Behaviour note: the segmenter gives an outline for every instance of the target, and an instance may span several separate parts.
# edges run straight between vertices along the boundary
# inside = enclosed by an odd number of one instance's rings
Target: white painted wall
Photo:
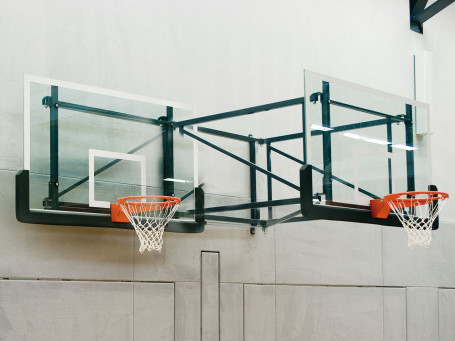
[[[84,228],[29,225],[16,222],[14,211],[14,174],[22,168],[22,74],[27,73],[188,103],[202,115],[303,96],[303,68],[407,97],[413,97],[413,55],[423,49],[432,53],[432,113],[434,178],[441,189],[455,193],[453,134],[452,98],[455,87],[455,39],[455,7],[451,6],[424,25],[424,36],[409,30],[408,0],[363,1],[359,0],[333,1],[178,1],[119,1],[18,0],[0,2],[0,198],[0,340],[112,340],[173,339],[177,340],[214,339],[213,330],[219,330],[221,340],[315,340],[336,339],[363,340],[366,334],[373,340],[414,340],[425,334],[433,340],[450,340],[455,333],[452,321],[455,253],[455,201],[451,200],[443,213],[443,223],[430,248],[408,250],[402,229],[320,221],[279,225],[251,237],[248,228],[210,224],[203,235],[166,234],[164,253],[139,255],[134,232]],[[209,286],[200,285],[204,273],[201,251],[219,252],[219,290],[215,293],[212,275]],[[219,326],[208,325],[200,317],[213,310],[213,295],[219,296]],[[202,181],[213,178],[208,162],[201,160],[199,168]],[[424,324],[418,322],[421,311],[429,312]],[[227,171],[225,183],[235,183],[235,177]],[[233,186],[240,196],[243,188]]]

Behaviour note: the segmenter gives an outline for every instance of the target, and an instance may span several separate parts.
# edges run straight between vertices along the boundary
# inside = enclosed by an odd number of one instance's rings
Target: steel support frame
[[[409,0],[410,16],[410,29],[416,32],[423,34],[423,23],[430,19],[455,1],[455,0],[438,0],[436,1],[426,8],[425,8],[429,0]]]
[[[294,212],[283,217],[275,219],[273,217],[273,207],[282,205],[283,201],[274,201],[272,194],[272,178],[290,187],[300,191],[298,186],[278,176],[272,172],[271,151],[271,143],[306,137],[304,133],[298,133],[274,137],[266,139],[260,138],[255,138],[251,135],[246,136],[224,131],[198,126],[197,132],[235,140],[239,141],[248,142],[249,152],[249,160],[244,159],[197,135],[184,128],[187,127],[192,128],[193,125],[224,119],[252,114],[286,107],[298,105],[302,106],[302,117],[303,127],[305,127],[304,97],[257,106],[254,107],[227,112],[179,122],[173,122],[173,127],[179,127],[181,133],[194,139],[250,167],[250,192],[251,196],[249,204],[230,205],[215,207],[210,207],[205,209],[206,219],[211,220],[250,224],[250,232],[254,235],[256,226],[260,225],[264,229],[269,226],[279,223],[290,221],[304,221],[309,219],[304,217],[295,218],[299,211]],[[267,176],[267,195],[268,201],[257,203],[256,173],[259,171]],[[256,165],[256,151],[255,149],[257,144],[266,145],[267,151],[267,170]],[[207,215],[207,213],[233,211],[243,209],[250,209],[250,219],[215,215]],[[268,207],[268,219],[260,219],[260,214],[259,207]],[[294,199],[290,201],[285,201],[286,205],[299,203],[298,199]],[[303,140],[303,146],[305,149],[305,143]]]

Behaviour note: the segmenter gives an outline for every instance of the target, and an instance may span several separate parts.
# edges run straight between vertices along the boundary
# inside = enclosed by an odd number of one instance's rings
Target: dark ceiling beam
[[[428,8],[424,8],[429,0],[410,0],[410,19],[411,29],[419,33],[423,33],[423,23],[425,22],[434,16],[454,2],[455,0],[439,0],[430,5]]]

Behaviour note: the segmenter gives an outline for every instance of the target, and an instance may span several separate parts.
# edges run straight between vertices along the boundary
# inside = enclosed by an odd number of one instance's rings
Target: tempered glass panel
[[[426,190],[431,183],[430,160],[430,137],[428,123],[428,106],[424,104],[306,71],[305,76],[305,99],[308,163],[313,165],[313,189],[315,197],[320,197],[325,204],[342,204],[369,205],[369,199],[385,196],[390,193],[418,190]]]
[[[59,85],[57,80],[54,86],[58,86],[58,137],[51,141],[50,108],[44,105],[43,99],[51,96],[52,83],[30,82],[30,112],[25,115],[30,124],[30,183],[31,209],[49,208],[46,202],[49,197],[49,183],[51,179],[51,144],[59,151],[53,155],[58,162],[59,210],[68,210],[68,205],[86,207],[89,203],[89,149],[144,156],[146,160],[146,195],[163,195],[163,127],[143,120],[152,119],[157,120],[166,115],[168,107],[132,96],[111,95],[81,90],[79,85],[76,89]],[[121,197],[141,194],[141,171],[139,162],[98,156],[94,158],[95,178],[95,199],[112,202]],[[194,162],[194,143],[192,139],[183,137],[177,130],[173,132],[174,144],[174,175],[172,181],[175,195],[181,197],[192,190],[195,185]],[[173,117],[175,121],[192,118],[192,111],[185,109],[173,107]],[[182,202],[181,210],[194,208],[193,194]]]

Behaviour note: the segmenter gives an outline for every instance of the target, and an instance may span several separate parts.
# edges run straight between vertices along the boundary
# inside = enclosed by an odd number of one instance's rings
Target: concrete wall
[[[0,340],[420,340],[454,340],[455,264],[455,201],[449,202],[443,213],[443,221],[430,249],[407,249],[404,230],[370,225],[317,221],[277,225],[251,236],[247,227],[210,223],[202,235],[166,234],[163,254],[140,254],[133,231],[20,224],[14,217],[14,176],[22,167],[22,82],[24,73],[71,81],[187,103],[203,115],[302,96],[304,68],[407,97],[413,97],[413,55],[426,49],[433,54],[432,109],[434,182],[449,192],[455,189],[453,139],[452,93],[455,88],[454,43],[455,7],[451,6],[427,23],[423,36],[409,30],[408,0],[364,1],[210,1],[87,1],[0,1],[0,117]],[[200,160],[199,168],[202,181],[210,180],[211,192],[244,195],[242,186],[224,186],[237,182],[230,170],[221,175],[225,181],[216,183],[209,161]]]

